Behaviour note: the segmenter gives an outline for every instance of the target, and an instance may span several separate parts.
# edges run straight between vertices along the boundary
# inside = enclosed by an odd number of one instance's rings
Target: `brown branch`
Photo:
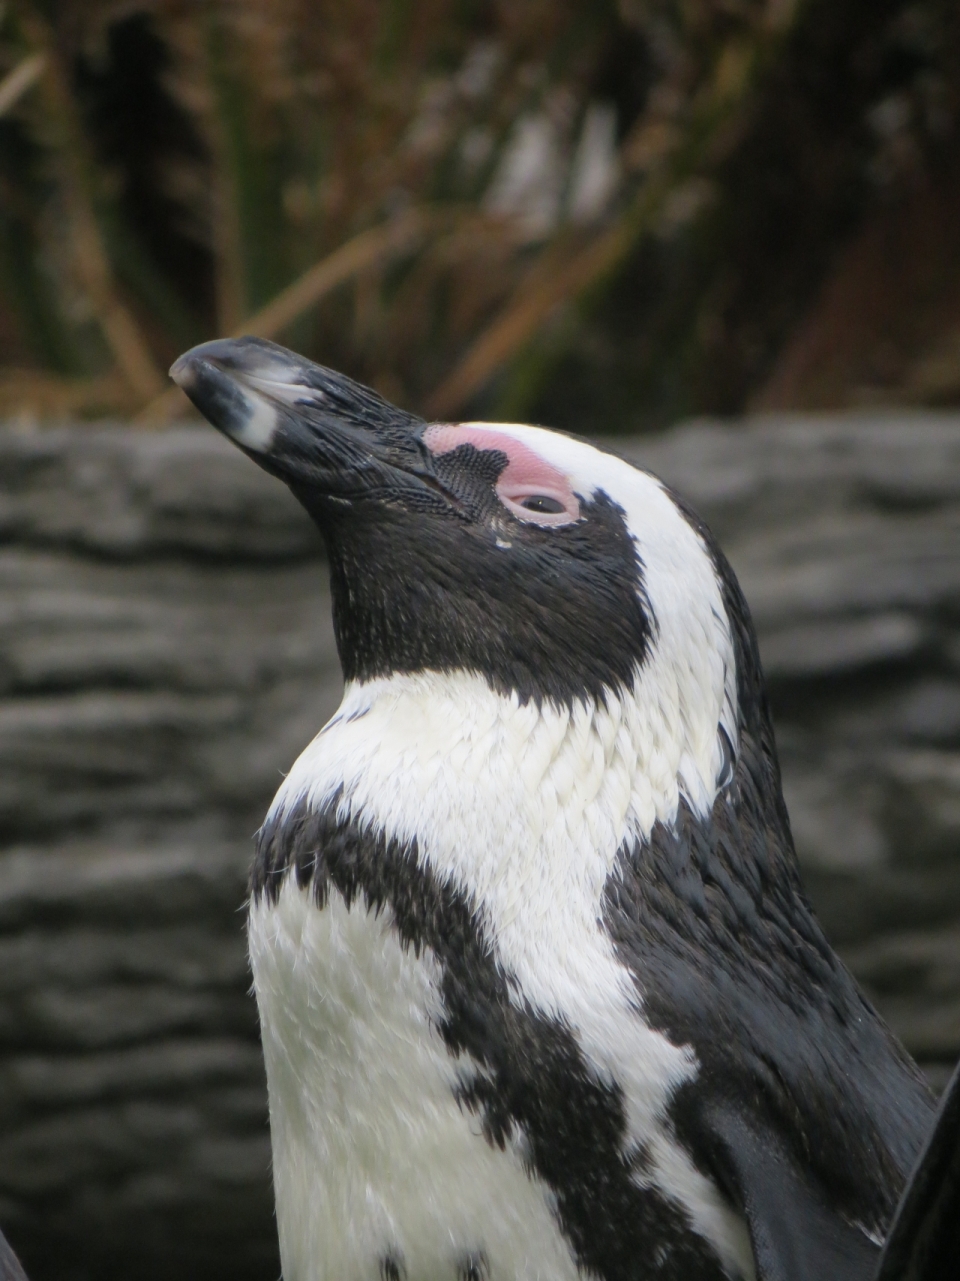
[[[387,224],[358,233],[304,273],[234,331],[230,337],[249,335],[265,338],[273,338],[331,292],[361,272],[410,247],[429,229],[455,214],[412,210]],[[133,419],[134,423],[152,423],[177,417],[188,408],[188,402],[179,388],[171,387],[153,400]]]
[[[44,54],[39,53],[28,56],[24,59],[0,81],[0,117],[11,109],[39,78],[45,67],[46,59]]]
[[[434,391],[425,403],[428,416],[438,419],[450,416],[487,382],[489,378],[529,340],[560,305],[577,296],[612,270],[631,248],[636,235],[631,221],[624,219],[602,234],[584,250],[552,272],[537,272],[538,279],[532,284],[529,278],[521,285],[496,319],[476,341],[453,371]]]
[[[444,216],[413,210],[384,225],[373,228],[354,236],[308,270],[244,323],[241,327],[243,333],[266,338],[275,336],[334,289],[360,272],[409,247]]]
[[[38,17],[30,16],[22,24],[32,43],[44,50],[40,82],[48,113],[59,129],[63,144],[59,149],[72,224],[75,265],[78,277],[91,300],[97,319],[116,364],[138,399],[146,399],[157,394],[163,385],[162,376],[132,314],[120,298],[96,217],[92,186],[92,167],[75,103],[51,31]]]
[[[441,419],[457,412],[538,332],[560,305],[576,299],[609,275],[656,222],[668,196],[690,178],[715,167],[725,157],[747,106],[759,67],[772,56],[772,50],[795,18],[797,5],[788,0],[774,0],[753,40],[732,40],[721,50],[710,75],[693,100],[685,128],[676,121],[652,117],[645,123],[642,119],[627,138],[620,158],[626,169],[645,170],[647,175],[634,204],[613,226],[600,233],[591,245],[552,273],[540,270],[552,255],[548,245],[532,275],[522,282],[496,319],[471,346],[460,362],[426,400],[427,415]]]

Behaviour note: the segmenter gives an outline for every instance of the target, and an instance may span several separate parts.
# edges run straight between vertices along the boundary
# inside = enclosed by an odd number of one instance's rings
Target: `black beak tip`
[[[268,452],[273,442],[279,419],[277,407],[244,378],[247,367],[257,368],[257,352],[251,349],[256,340],[214,340],[194,347],[179,357],[170,368],[170,376],[209,421],[237,444],[256,454]]]
[[[195,382],[198,371],[202,366],[212,366],[226,373],[256,372],[256,367],[266,359],[266,353],[272,352],[274,346],[253,338],[215,339],[196,345],[180,356],[169,369],[170,376],[175,382],[186,390],[186,384]]]

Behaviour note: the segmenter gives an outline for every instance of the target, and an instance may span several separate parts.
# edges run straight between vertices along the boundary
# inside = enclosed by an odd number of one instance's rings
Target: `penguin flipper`
[[[19,1261],[2,1232],[0,1232],[0,1281],[29,1281]]]
[[[874,1281],[953,1281],[960,1268],[960,1069],[958,1065],[943,1096],[931,1131],[908,1181],[892,1223]]]
[[[759,1281],[871,1281],[879,1250],[861,1230],[843,1221],[804,1175],[784,1143],[778,1143],[774,1134],[758,1126],[756,1117],[735,1104],[715,1099],[701,1113],[701,1124],[708,1133],[705,1137],[719,1180],[747,1222]]]

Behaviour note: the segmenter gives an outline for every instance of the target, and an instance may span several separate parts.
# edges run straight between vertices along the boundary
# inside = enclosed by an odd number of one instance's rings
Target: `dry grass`
[[[181,404],[160,373],[192,324],[192,337],[249,332],[289,340],[319,359],[346,368],[404,402],[441,417],[459,413],[567,309],[602,286],[644,236],[659,234],[670,220],[695,217],[712,175],[736,141],[796,12],[787,1],[596,4],[596,0],[531,0],[523,5],[489,4],[468,17],[454,0],[196,0],[61,4],[55,28],[45,25],[39,6],[20,0],[0,27],[0,100],[30,157],[7,166],[6,201],[18,213],[33,259],[3,300],[22,330],[43,330],[49,341],[35,344],[36,370],[0,370],[0,401],[19,413],[132,412],[145,424],[177,413]],[[104,153],[77,68],[109,62],[111,32],[139,17],[168,60],[159,85],[194,141],[156,157],[157,218],[210,265],[212,295],[206,307],[189,280],[128,251],[142,231],[124,198],[125,169]],[[645,52],[647,84],[632,119],[617,118],[594,88],[613,46],[628,35]]]

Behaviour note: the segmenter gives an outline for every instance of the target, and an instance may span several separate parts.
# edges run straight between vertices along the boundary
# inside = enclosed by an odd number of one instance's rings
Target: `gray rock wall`
[[[337,703],[339,683],[324,565],[314,530],[286,492],[208,430],[187,428],[150,434],[76,428],[25,435],[0,432],[0,1219],[38,1281],[125,1277],[266,1281],[278,1273],[272,1218],[264,1085],[242,935],[242,904],[251,837],[282,773]],[[831,935],[885,1014],[938,1081],[960,1050],[960,418],[919,416],[687,425],[659,439],[618,444],[682,491],[711,522],[741,578],[758,625],[776,710],[787,796],[808,885]]]

